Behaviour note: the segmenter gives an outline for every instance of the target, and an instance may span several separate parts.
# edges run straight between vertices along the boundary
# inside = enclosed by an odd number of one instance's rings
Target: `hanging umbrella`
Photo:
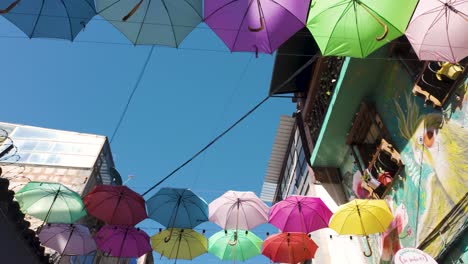
[[[264,242],[262,250],[262,254],[268,257],[272,262],[285,263],[289,263],[294,264],[308,260],[314,258],[316,252],[318,248],[314,241],[309,238],[307,234],[303,233],[291,233],[281,233],[273,235],[267,238]]]
[[[83,30],[86,25],[96,14],[94,0],[15,0],[0,0],[0,12],[5,18],[11,22],[26,34],[29,38],[53,38],[73,40]]]
[[[161,232],[155,235],[151,238],[151,242],[153,250],[170,259],[180,259],[191,260],[207,252],[207,239],[202,235],[191,229],[176,229],[172,230],[168,229]],[[166,239],[169,235],[171,237],[167,242]]]
[[[339,207],[330,220],[329,227],[341,235],[354,235],[365,236],[370,251],[369,255],[364,252],[364,256],[371,256],[372,252],[369,241],[368,235],[378,233],[384,232],[391,223],[393,219],[393,216],[386,203],[384,200],[366,200],[357,199],[342,205]]]
[[[361,58],[365,57],[390,41],[403,35],[416,5],[418,0],[313,0],[310,9],[307,25],[324,56],[347,56]]]
[[[40,182],[29,182],[19,191],[15,195],[16,200],[19,202],[21,209],[24,213],[40,219],[48,223],[73,223],[87,214],[80,195],[63,185],[58,183]]]
[[[135,225],[147,217],[144,199],[138,194],[130,189],[126,186],[104,185],[98,185],[89,193],[84,198],[84,203],[90,215],[91,215],[111,225]]]
[[[143,231],[138,228],[127,226],[118,226],[106,225],[101,228],[94,238],[98,247],[98,249],[115,257],[130,258],[137,258],[151,251],[150,240],[149,236]]]
[[[314,197],[298,196],[294,195],[288,197],[284,200],[277,203],[271,208],[269,222],[284,232],[300,232],[309,233],[319,229],[328,227],[328,222],[332,215],[333,214],[320,198]]]
[[[99,14],[113,25],[127,37],[133,44],[140,45],[161,45],[174,47],[178,47],[188,34],[202,22],[202,0],[121,0],[117,1],[113,0],[96,0],[96,7]]]
[[[267,205],[260,200],[253,192],[245,192],[229,191],[209,204],[209,220],[215,223],[224,229],[233,229],[237,230],[239,229],[248,230],[267,222],[269,209]]]
[[[282,44],[298,31],[304,27],[307,16],[308,8],[310,0],[205,0],[204,5],[205,22],[224,42],[231,51],[242,51],[271,54]]]
[[[244,261],[260,254],[263,241],[257,236],[252,232],[245,230],[225,230],[216,233],[209,238],[208,245],[209,243],[208,252],[223,260],[237,260]],[[233,245],[229,241],[237,241],[239,242]]]
[[[468,2],[463,0],[420,0],[406,31],[406,35],[417,55],[421,60],[457,62],[468,56],[468,36],[465,31],[468,26]]]
[[[146,202],[150,218],[169,228],[193,228],[202,223],[208,221],[208,205],[203,199],[188,189],[168,188],[162,188]]]
[[[95,250],[96,250],[96,244],[90,234],[88,227],[82,225],[74,224],[46,224],[41,230],[38,236],[40,240],[43,245],[52,249],[56,251],[62,255],[85,255]]]

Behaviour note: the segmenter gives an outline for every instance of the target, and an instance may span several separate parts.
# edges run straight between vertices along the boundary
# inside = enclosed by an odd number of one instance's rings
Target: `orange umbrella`
[[[308,235],[304,233],[299,233],[289,232],[287,233],[281,233],[273,235],[266,239],[264,242],[262,250],[262,254],[270,258],[273,262],[284,263],[290,263],[294,264],[308,260],[313,258],[318,248],[318,247],[312,239],[310,239]]]

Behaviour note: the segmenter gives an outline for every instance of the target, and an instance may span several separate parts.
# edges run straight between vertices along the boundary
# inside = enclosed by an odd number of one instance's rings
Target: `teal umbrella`
[[[134,45],[161,45],[174,47],[178,47],[189,33],[202,22],[202,0],[104,0],[96,0],[96,7],[98,14],[107,20],[126,36]]]
[[[79,194],[71,190],[65,186],[59,183],[37,182],[28,182],[21,190],[16,193],[15,198],[19,203],[23,213],[36,217],[48,223],[73,223],[87,214],[84,207],[82,200]]]
[[[361,58],[365,57],[390,41],[403,35],[418,1],[419,0],[313,0],[311,6],[306,27],[311,31],[323,55],[346,56]]]
[[[253,233],[249,231],[243,230],[224,230],[216,233],[209,238],[209,245],[208,252],[216,256],[222,260],[237,260],[244,261],[260,254],[263,241],[257,236]]]

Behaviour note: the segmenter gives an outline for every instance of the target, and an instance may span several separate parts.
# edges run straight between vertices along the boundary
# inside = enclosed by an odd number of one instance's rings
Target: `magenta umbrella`
[[[304,27],[309,9],[310,0],[209,0],[205,0],[204,5],[205,22],[224,42],[231,51],[242,51],[271,54],[283,43],[298,31]]]
[[[224,194],[210,203],[209,206],[209,220],[215,223],[224,229],[236,229],[249,230],[259,225],[267,222],[269,207],[263,202],[252,192],[247,192],[229,191]]]
[[[468,27],[468,1],[464,0],[420,0],[406,31],[406,35],[417,55],[421,60],[457,62],[468,56],[468,35],[466,30]]]
[[[96,250],[96,244],[91,235],[89,230],[86,226],[75,224],[46,224],[41,230],[38,236],[40,240],[43,245],[56,251],[62,255],[85,255],[95,250]]]
[[[149,236],[143,231],[138,228],[127,226],[118,226],[106,225],[100,229],[100,230],[95,236],[95,240],[97,245],[100,250],[115,257],[130,258],[137,258],[151,251],[150,240]]]
[[[327,227],[332,214],[330,210],[320,198],[315,197],[299,196],[294,195],[288,197],[284,200],[275,204],[271,209],[269,219],[269,223],[270,223],[278,228],[283,232],[298,232],[309,233]]]

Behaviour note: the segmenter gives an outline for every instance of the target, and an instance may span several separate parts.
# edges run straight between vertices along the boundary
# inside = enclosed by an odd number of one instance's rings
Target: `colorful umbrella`
[[[90,234],[88,227],[82,225],[74,224],[46,224],[41,230],[38,236],[40,240],[43,245],[52,249],[58,252],[62,255],[85,255],[95,250],[96,250],[96,244]]]
[[[294,195],[288,197],[284,200],[277,203],[271,208],[270,213],[269,222],[284,232],[300,232],[309,233],[319,229],[328,227],[328,222],[332,215],[333,214],[320,198],[314,197],[298,196]]]
[[[468,34],[465,33],[468,26],[468,2],[464,0],[420,0],[409,25],[406,31],[406,35],[417,55],[421,60],[442,61],[447,61],[455,63],[468,56]]]
[[[283,43],[298,31],[304,27],[310,0],[220,0],[205,0],[204,5],[205,23],[221,38],[231,51],[243,51],[261,53],[272,53]]]
[[[245,230],[225,230],[216,233],[209,238],[208,245],[209,243],[208,252],[223,260],[237,260],[244,261],[260,254],[263,241],[257,236],[252,232]],[[239,241],[236,243],[232,245],[231,241]]]
[[[289,263],[294,264],[308,260],[314,258],[316,252],[318,248],[314,241],[309,238],[307,234],[303,233],[279,233],[269,237],[265,240],[263,245],[262,254],[270,258],[273,262],[284,263]]]
[[[360,58],[364,58],[377,49],[390,41],[403,35],[417,3],[418,0],[313,0],[311,5],[307,23],[308,28],[314,37],[323,55],[347,56]]]
[[[7,19],[15,25],[26,34],[29,38],[53,38],[73,40],[87,24],[96,14],[94,0],[30,0],[24,1],[16,0],[0,0],[0,13]]]
[[[147,217],[144,199],[138,194],[130,189],[126,186],[104,185],[98,185],[84,198],[84,202],[89,214],[111,225],[135,225]]]
[[[133,43],[137,45],[161,45],[174,47],[178,47],[188,34],[202,22],[202,0],[122,0],[117,1],[113,0],[96,0],[96,7],[99,14],[106,19],[127,37]]]
[[[363,253],[367,256],[371,256],[372,252],[369,241],[369,234],[381,233],[385,231],[391,223],[393,219],[393,216],[386,203],[384,200],[366,200],[357,199],[342,205],[339,207],[330,220],[329,227],[341,235],[356,235],[365,236],[370,252],[369,254]]]
[[[58,183],[40,182],[28,182],[21,190],[16,193],[15,198],[19,202],[21,209],[24,213],[40,219],[48,223],[73,223],[87,214],[80,195],[63,185]]]
[[[202,223],[208,221],[208,205],[203,199],[188,189],[168,188],[162,188],[146,202],[150,218],[169,228],[193,228]]]
[[[269,209],[267,205],[260,200],[253,192],[243,192],[229,191],[209,204],[209,220],[215,223],[224,229],[239,229],[248,230],[267,222]]]
[[[95,236],[95,240],[97,245],[100,250],[115,257],[130,258],[137,258],[151,251],[150,238],[146,233],[138,228],[127,226],[118,226],[104,225]]]
[[[151,238],[151,242],[153,250],[170,259],[180,259],[191,260],[207,252],[207,239],[202,235],[191,229],[176,229],[172,230],[168,229],[161,232],[155,235]],[[171,237],[167,242],[166,239],[169,235]]]

